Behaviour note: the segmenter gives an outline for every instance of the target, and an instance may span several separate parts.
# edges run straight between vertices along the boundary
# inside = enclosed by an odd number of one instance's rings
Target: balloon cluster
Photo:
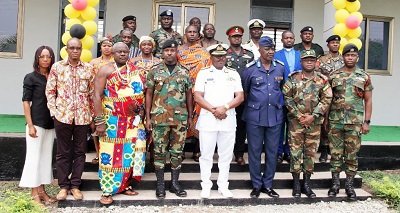
[[[362,41],[358,38],[361,36],[362,32],[360,25],[363,19],[363,15],[359,11],[361,5],[359,0],[333,0],[333,5],[336,9],[335,17],[336,23],[333,29],[333,34],[339,35],[341,37],[340,48],[341,53],[346,44],[351,43],[355,45],[361,50],[362,45]]]
[[[97,17],[97,12],[94,7],[99,3],[99,0],[67,0],[71,3],[64,8],[64,13],[67,18],[65,25],[66,27],[66,32],[62,36],[62,41],[64,45],[66,45],[70,38],[75,37],[81,40],[82,44],[82,51],[80,59],[85,62],[89,62],[92,58],[92,54],[90,49],[92,48],[95,42],[93,36],[97,31],[97,23],[93,20]],[[61,58],[63,59],[67,58],[66,46],[64,46],[60,51]]]

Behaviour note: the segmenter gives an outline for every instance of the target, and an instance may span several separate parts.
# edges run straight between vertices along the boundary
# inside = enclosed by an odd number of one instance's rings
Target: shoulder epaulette
[[[256,65],[256,60],[254,60],[252,61],[247,64],[246,63],[246,68],[248,68],[254,65],[255,63]]]
[[[283,67],[284,65],[284,63],[282,61],[275,59],[274,60],[274,61],[282,65]]]
[[[225,68],[231,71],[237,72],[235,71],[238,71],[233,68],[225,66]]]

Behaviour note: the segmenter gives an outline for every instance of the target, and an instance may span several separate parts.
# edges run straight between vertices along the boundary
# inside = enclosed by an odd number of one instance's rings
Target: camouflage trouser
[[[161,126],[155,125],[153,128],[152,134],[154,145],[154,163],[155,169],[163,169],[165,165],[167,153],[171,154],[170,155],[171,168],[180,168],[182,160],[182,154],[187,131],[186,129],[186,125],[180,124],[176,126]]]
[[[355,175],[358,169],[358,163],[357,154],[360,149],[361,143],[361,133],[360,135],[361,128],[361,124],[343,124],[329,123],[329,142],[331,153],[331,158],[330,162],[331,166],[331,172],[340,172],[343,161],[345,164],[345,170],[346,174],[351,175]]]
[[[289,144],[291,153],[290,172],[295,173],[300,173],[301,171],[306,172],[313,173],[314,169],[314,159],[316,154],[320,139],[320,129],[321,125],[313,125],[308,128],[303,128],[297,120],[293,119],[289,123]]]

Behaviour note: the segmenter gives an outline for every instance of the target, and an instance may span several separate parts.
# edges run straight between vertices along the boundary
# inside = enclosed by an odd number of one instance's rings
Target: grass
[[[378,197],[385,200],[388,204],[399,212],[400,212],[400,170],[395,170],[393,171],[364,171],[359,174],[363,177],[363,181],[371,190],[374,196]]]

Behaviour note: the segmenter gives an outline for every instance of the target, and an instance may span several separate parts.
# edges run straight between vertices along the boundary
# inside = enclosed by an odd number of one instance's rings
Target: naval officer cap
[[[260,38],[259,42],[259,46],[262,47],[274,47],[275,45],[273,39],[268,36],[264,36]]]
[[[173,14],[171,10],[168,10],[164,11],[161,13],[160,14],[161,17],[165,16],[172,17],[173,17]]]
[[[301,51],[301,59],[306,58],[310,58],[308,57],[315,58],[317,57],[315,51],[312,49],[308,50],[305,50]]]
[[[262,29],[266,26],[265,22],[260,19],[251,19],[248,23],[247,25],[249,29],[256,28],[262,28]]]
[[[176,42],[174,39],[169,39],[165,41],[162,47],[162,49],[171,48],[177,48],[178,46],[177,40]]]
[[[313,32],[313,28],[310,26],[305,26],[307,27],[302,28],[300,32],[300,33],[307,32]]]
[[[342,54],[343,55],[350,52],[354,52],[358,53],[359,50],[358,49],[356,45],[350,43],[350,44],[345,45],[343,49]]]
[[[331,41],[341,41],[341,37],[338,35],[332,35],[329,37],[327,37],[329,38],[325,41],[329,43]]]
[[[136,21],[136,17],[132,15],[127,15],[129,16],[125,16],[122,20],[123,22],[131,20]]]
[[[225,44],[216,44],[209,46],[206,50],[211,54],[209,55],[217,56],[221,55],[225,55],[227,54],[227,50],[229,47],[229,45]]]

